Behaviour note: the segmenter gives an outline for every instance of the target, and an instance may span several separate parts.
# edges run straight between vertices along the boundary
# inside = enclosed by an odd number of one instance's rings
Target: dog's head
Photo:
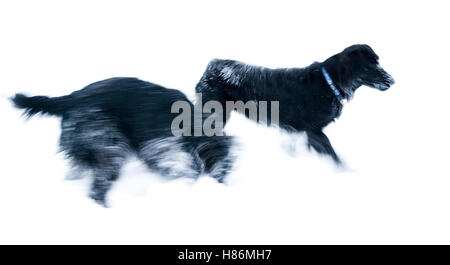
[[[356,86],[364,85],[384,91],[388,89],[395,82],[391,75],[386,72],[380,65],[378,55],[367,45],[354,45],[345,49],[340,55],[341,61],[351,73],[353,81]]]

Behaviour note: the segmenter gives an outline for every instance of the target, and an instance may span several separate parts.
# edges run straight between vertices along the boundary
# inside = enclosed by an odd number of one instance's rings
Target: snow
[[[380,2],[370,7],[358,1],[315,3],[290,2],[274,6],[266,2],[185,2],[152,4],[148,3],[84,2],[69,4],[56,1],[30,2],[25,9],[20,3],[0,4],[0,21],[2,36],[0,44],[0,111],[2,118],[0,162],[0,243],[40,243],[255,244],[281,244],[450,243],[450,213],[448,209],[450,198],[448,104],[450,94],[447,81],[449,36],[445,35],[447,22],[445,2],[428,6],[410,2],[406,13],[401,3]],[[33,95],[64,95],[95,81],[114,76],[134,76],[169,87],[180,89],[192,98],[196,84],[211,58],[228,58],[269,67],[299,67],[323,60],[354,43],[368,43],[381,58],[381,64],[397,81],[386,93],[362,86],[345,109],[340,119],[326,129],[326,133],[346,164],[346,170],[336,168],[330,160],[306,149],[303,135],[294,136],[259,126],[234,113],[227,127],[228,134],[238,135],[240,144],[235,151],[239,158],[226,186],[206,176],[195,182],[185,178],[167,182],[132,157],[108,196],[111,208],[103,209],[87,197],[89,178],[67,181],[64,177],[69,168],[68,162],[58,153],[59,119],[49,117],[35,117],[26,122],[5,98],[17,92],[26,92]],[[256,4],[259,12],[253,12]]]

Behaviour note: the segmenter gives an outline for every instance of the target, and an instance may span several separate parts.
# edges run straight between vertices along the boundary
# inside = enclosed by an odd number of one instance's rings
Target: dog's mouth
[[[381,91],[384,91],[390,88],[395,82],[394,78],[384,70],[381,66],[377,66],[376,72],[373,76],[373,79],[368,82],[365,83],[367,86],[375,88]]]
[[[390,88],[395,82],[395,81],[392,76],[391,76],[388,74],[386,74],[386,77],[384,77],[382,82],[374,84],[374,88],[378,89],[382,91],[384,91]]]

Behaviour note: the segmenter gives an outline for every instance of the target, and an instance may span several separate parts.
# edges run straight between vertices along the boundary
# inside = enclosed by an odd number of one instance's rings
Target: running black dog
[[[226,101],[257,101],[279,101],[279,126],[283,129],[293,132],[305,131],[308,138],[308,145],[319,153],[330,155],[337,164],[341,163],[328,138],[321,130],[340,115],[343,107],[343,101],[351,99],[356,89],[363,85],[386,91],[395,81],[378,63],[379,58],[368,45],[354,45],[347,48],[342,52],[331,57],[321,63],[316,62],[305,68],[292,68],[272,69],[249,65],[238,61],[214,59],[209,64],[205,72],[196,87],[196,92],[201,93],[204,101],[218,101],[222,104],[224,110]],[[229,113],[225,113],[224,122],[229,118]]]
[[[221,182],[232,166],[232,158],[229,154],[229,150],[232,145],[233,138],[226,136],[175,136],[171,130],[171,124],[177,113],[171,113],[171,105],[178,100],[188,102],[193,110],[193,105],[181,91],[166,88],[134,78],[112,78],[89,85],[83,89],[66,96],[49,98],[45,96],[28,97],[22,94],[17,94],[11,99],[17,107],[25,109],[25,115],[30,116],[39,113],[54,115],[62,117],[60,142],[61,150],[65,152],[75,168],[82,170],[87,169],[93,171],[94,178],[90,195],[95,201],[102,205],[106,205],[106,194],[112,184],[118,177],[120,168],[124,163],[128,155],[134,153],[148,165],[152,170],[172,178],[181,177],[189,177],[196,178],[202,173],[208,173]]]

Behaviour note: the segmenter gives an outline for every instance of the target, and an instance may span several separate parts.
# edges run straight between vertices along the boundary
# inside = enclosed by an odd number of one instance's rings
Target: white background
[[[449,117],[449,7],[446,1],[292,1],[156,1],[118,1],[2,1],[0,5],[0,103],[1,122],[0,139],[0,243],[140,243],[163,244],[273,244],[450,243]],[[87,198],[89,179],[70,181],[63,179],[69,165],[58,152],[59,120],[53,117],[36,117],[26,122],[5,98],[17,92],[25,92],[31,95],[64,95],[96,81],[115,76],[133,76],[185,92],[190,97],[209,60],[213,58],[227,58],[270,67],[301,67],[326,58],[355,43],[367,43],[379,54],[381,64],[398,81],[388,92],[381,92],[365,87],[358,90],[353,101],[346,106],[340,120],[325,129],[335,148],[347,165],[347,170],[338,170],[329,160],[306,150],[303,136],[290,138],[273,129],[262,128],[234,114],[227,131],[240,137],[241,146],[236,152],[239,159],[226,187],[205,176],[194,184],[184,179],[168,182],[148,170],[134,159],[124,168],[121,178],[109,193],[110,209],[103,209]],[[296,154],[288,154],[285,149],[296,139]]]

